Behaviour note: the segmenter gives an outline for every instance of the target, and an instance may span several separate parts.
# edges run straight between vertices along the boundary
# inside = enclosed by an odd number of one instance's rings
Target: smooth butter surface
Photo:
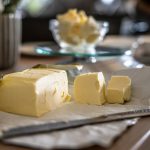
[[[18,114],[33,116],[40,116],[45,113],[57,107],[63,102],[69,99],[68,88],[68,81],[67,77],[66,72],[62,70],[52,69],[30,69],[22,72],[20,72],[9,74],[5,76],[4,77],[0,85],[0,110],[13,113]]]
[[[125,101],[129,101],[131,96],[131,79],[127,76],[112,76],[110,82],[109,80],[108,85],[106,91],[107,102],[110,103],[124,103]]]
[[[75,81],[74,82],[74,97],[75,101],[79,102],[80,103],[85,103],[89,104],[102,105],[105,101],[105,84],[105,80],[103,75],[102,72],[97,72],[99,73],[92,73],[82,74],[76,77]]]

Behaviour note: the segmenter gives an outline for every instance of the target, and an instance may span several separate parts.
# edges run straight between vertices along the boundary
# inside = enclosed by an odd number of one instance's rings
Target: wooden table
[[[91,147],[85,149],[89,150],[99,150],[97,149],[106,150],[129,150],[127,149],[136,150],[150,150],[150,117],[143,117],[133,126],[128,128],[126,131],[124,131],[126,132],[116,139],[111,147],[106,149],[98,146],[95,146]],[[21,57],[17,65],[12,69],[7,70],[3,71],[0,71],[0,73],[6,73],[18,70],[20,70],[31,67],[36,64],[43,63],[41,64],[54,63],[59,62],[64,60],[70,60],[70,57],[66,57],[62,58],[61,57],[49,58],[29,57],[25,56],[27,57]],[[110,60],[106,62],[106,63],[102,61],[100,64],[101,66],[102,67],[106,69],[107,68],[114,70],[117,70],[125,68],[117,62],[120,60],[118,59],[115,60]],[[16,146],[8,145],[1,143],[0,144],[0,150],[29,150],[29,148],[20,147]]]

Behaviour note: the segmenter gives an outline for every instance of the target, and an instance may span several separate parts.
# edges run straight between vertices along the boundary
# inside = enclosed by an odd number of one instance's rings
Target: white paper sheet
[[[149,93],[150,85],[150,67],[145,67],[141,69],[133,69],[125,70],[113,73],[119,75],[127,75],[131,77],[132,81],[132,97],[131,101],[123,105],[117,104],[106,104],[102,106],[86,105],[81,104],[77,104],[73,102],[66,104],[58,109],[48,113],[40,118],[35,118],[16,115],[11,114],[3,112],[0,112],[0,129],[1,135],[3,130],[6,130],[15,127],[28,125],[35,124],[41,124],[47,122],[67,121],[70,120],[81,119],[94,117],[106,114],[111,114],[119,112],[125,112],[131,110],[141,109],[146,108],[150,108],[150,91]],[[32,135],[33,136],[24,136],[17,138],[13,138],[6,140],[7,142],[19,145],[23,145],[36,148],[42,148],[46,149],[55,148],[63,148],[61,147],[70,148],[75,148],[84,147],[95,144],[100,145],[106,147],[110,146],[113,140],[123,132],[129,125],[132,125],[137,121],[133,119],[129,119],[127,120],[114,122],[112,123],[106,123],[95,125],[90,125],[84,126],[79,128],[71,129],[49,133]]]
[[[82,148],[88,147],[94,145],[94,144],[99,145],[104,147],[108,147],[112,144],[113,140],[126,130],[127,127],[133,125],[137,122],[137,119],[131,119],[129,120],[119,121],[111,123],[105,123],[97,125],[88,125],[81,127],[73,129],[69,129],[61,131],[58,131],[50,133],[33,135],[28,136],[24,136],[17,138],[12,138],[5,141],[5,142],[22,146],[25,146],[33,148],[46,149],[50,150],[48,149],[60,148],[58,149],[64,148],[68,149],[69,148],[73,149]]]

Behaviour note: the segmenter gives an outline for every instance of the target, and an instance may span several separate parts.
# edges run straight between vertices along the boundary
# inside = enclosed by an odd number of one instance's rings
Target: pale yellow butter
[[[76,102],[88,104],[102,105],[105,101],[105,80],[103,75],[102,72],[97,72],[99,73],[90,73],[78,75],[75,79],[74,84],[74,91],[73,89],[74,94],[74,98]]]
[[[67,101],[70,97],[68,93],[68,81],[66,72],[64,70],[52,69],[29,69],[22,72],[20,72],[9,74],[3,77],[3,78],[0,85],[0,111],[4,111],[17,114],[33,116],[40,116],[45,113],[49,111],[58,107],[62,102]]]
[[[131,79],[127,76],[112,76],[110,82],[109,80],[108,85],[106,91],[107,102],[110,103],[124,103],[125,101],[129,101],[131,96]]]
[[[96,20],[91,16],[87,16],[85,12],[83,11],[77,11],[76,9],[73,9],[69,10],[64,14],[59,15],[58,14],[57,19],[59,23],[59,24],[58,28],[61,40],[66,42],[69,44],[74,45],[78,45],[82,44],[86,42],[92,44],[90,43],[94,43],[98,41],[100,34],[100,27]]]

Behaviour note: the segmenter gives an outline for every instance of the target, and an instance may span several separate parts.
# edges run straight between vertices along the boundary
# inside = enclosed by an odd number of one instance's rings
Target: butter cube
[[[97,72],[99,73],[90,73],[78,75],[75,79],[74,84],[74,98],[76,102],[90,104],[98,105],[102,105],[105,101],[105,80],[102,72]]]
[[[0,84],[0,111],[3,111],[18,114],[32,116],[40,116],[45,113],[56,108],[63,102],[68,100],[70,96],[69,97],[68,90],[68,81],[66,72],[64,70],[52,69],[29,69],[24,71],[10,74],[4,76]]]
[[[106,91],[107,102],[110,103],[121,103],[121,104],[125,102],[125,101],[129,101],[131,96],[131,79],[127,76],[112,76],[110,82],[109,80],[108,85]]]

